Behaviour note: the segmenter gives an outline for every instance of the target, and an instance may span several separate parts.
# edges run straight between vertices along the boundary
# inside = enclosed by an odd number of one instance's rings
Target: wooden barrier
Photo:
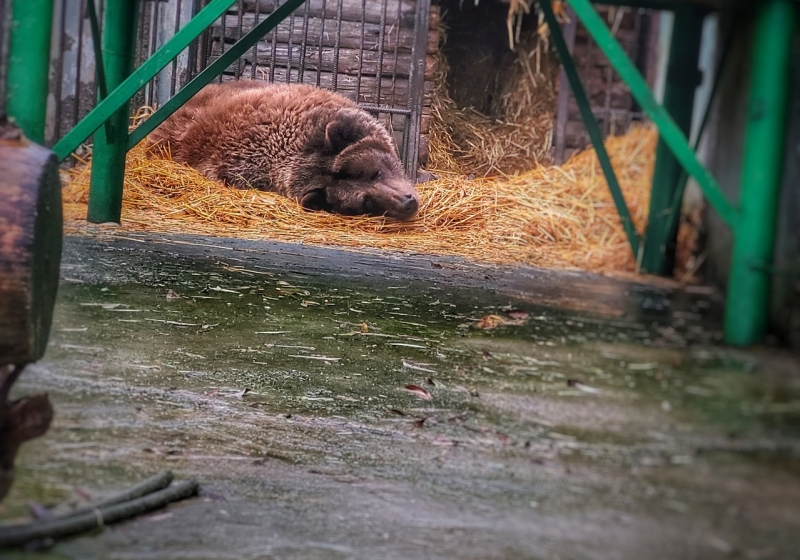
[[[21,444],[44,433],[50,425],[52,409],[46,395],[26,397],[12,402],[8,400],[10,390],[25,365],[42,357],[47,344],[58,282],[62,239],[61,187],[56,156],[50,151],[27,140],[18,128],[0,118],[0,364],[14,364],[0,366],[0,500],[4,497],[12,483],[14,458]]]

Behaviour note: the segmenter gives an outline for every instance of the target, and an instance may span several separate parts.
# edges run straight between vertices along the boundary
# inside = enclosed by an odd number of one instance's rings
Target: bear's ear
[[[332,121],[327,124],[325,132],[325,148],[328,153],[339,154],[349,146],[356,143],[367,136],[367,131],[365,131],[358,112],[343,110],[336,113]]]

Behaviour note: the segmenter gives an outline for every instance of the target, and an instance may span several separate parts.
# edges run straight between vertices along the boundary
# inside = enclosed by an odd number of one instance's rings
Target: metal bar
[[[687,139],[690,135],[692,122],[695,93],[702,80],[702,73],[698,68],[699,57],[704,19],[704,14],[692,6],[680,6],[675,8],[663,102],[664,109],[672,118]],[[643,272],[671,277],[674,268],[677,237],[677,223],[670,220],[669,212],[683,169],[667,144],[660,138],[657,146],[655,168],[653,177],[648,222],[645,232],[641,268]],[[665,231],[666,223],[675,226]]]
[[[152,57],[155,53],[157,49],[158,39],[158,27],[159,23],[158,19],[161,1],[155,0],[151,3],[150,20],[150,35],[149,56]],[[154,78],[147,86],[147,100],[146,104],[150,107],[154,106],[156,101],[155,96],[156,83]]]
[[[213,80],[215,76],[221,72],[274,28],[306,0],[288,0],[273,12],[264,20],[247,33],[222,56],[217,59],[185,86],[177,94],[134,130],[129,134],[129,148],[133,147],[207,84]]]
[[[306,52],[308,40],[309,14],[310,1],[305,3],[304,7],[304,11],[302,29],[301,48],[299,56],[298,83],[304,83],[304,77],[306,62]]]
[[[222,14],[221,19],[221,25],[220,48],[220,56],[224,55],[225,51],[225,44],[227,32],[227,27],[226,29],[227,21],[227,13],[230,9],[230,5],[227,10]],[[222,83],[223,79],[222,71],[218,74],[219,79],[219,83]]]
[[[75,72],[74,100],[73,105],[73,116],[72,125],[74,126],[80,120],[81,83],[82,75],[81,69],[83,64],[83,35],[84,13],[84,3],[80,1],[79,12],[79,16],[77,42],[77,54],[76,58],[77,62]]]
[[[175,96],[178,76],[178,59],[177,57],[172,61],[172,66],[170,86],[170,97]],[[179,31],[182,14],[182,0],[177,0],[175,7],[175,22],[173,30],[173,36]],[[188,72],[188,65],[187,67],[187,74]]]
[[[372,104],[360,104],[361,108],[369,112],[378,113],[382,113],[411,116],[411,110],[406,108],[397,108],[388,106]]]
[[[594,39],[622,79],[629,88],[631,93],[659,130],[662,139],[668,145],[679,162],[695,179],[714,209],[718,212],[720,216],[733,230],[737,229],[739,213],[720,190],[715,179],[699,161],[689,146],[687,138],[665,110],[655,99],[646,82],[593,7],[590,0],[569,0],[572,7],[588,32]],[[545,6],[548,2],[540,2],[540,6]]]
[[[562,66],[568,78],[572,92],[577,102],[583,121],[594,147],[625,232],[632,250],[634,258],[638,260],[640,239],[637,233],[609,157],[604,145],[600,129],[591,109],[589,100],[581,82],[561,30],[550,5],[549,1],[542,1],[540,5],[560,58]],[[600,24],[608,31],[601,19]]]
[[[94,0],[86,0],[87,6],[87,10],[90,22],[94,50],[96,71],[97,84],[100,94],[100,100],[108,96],[108,89],[104,65],[101,42],[101,34],[95,6]]]
[[[64,62],[64,47],[66,32],[66,20],[67,8],[66,3],[62,3],[60,7],[60,12],[58,38],[59,43],[57,52],[58,52],[55,68],[56,77],[55,82],[55,90],[54,94],[55,102],[54,118],[55,122],[53,141],[61,136],[62,113],[63,107],[62,96],[64,76],[63,74]],[[2,50],[2,40],[0,37],[0,60],[6,59]],[[0,27],[2,27],[2,21],[0,21]],[[0,81],[4,78],[0,75]],[[47,139],[49,144],[51,139]],[[0,84],[0,88],[4,87]]]
[[[99,91],[99,99],[101,100],[108,96],[108,87],[106,78],[104,58],[102,53],[101,34],[97,15],[94,0],[86,0],[87,10],[90,22],[94,50],[97,88]],[[105,122],[105,131],[108,138],[113,137],[113,125],[110,119]]]
[[[378,63],[376,75],[376,83],[374,95],[374,103],[379,105],[383,73],[384,49],[387,6],[388,0],[382,0],[381,3],[380,28],[378,42]]]
[[[566,127],[569,115],[569,93],[568,80],[565,72],[563,68],[559,70],[555,134],[555,142],[554,161],[557,166],[563,164],[566,158]],[[577,27],[577,22],[574,13],[570,7],[567,7],[567,15],[568,21],[564,26],[563,32],[569,53],[572,53],[574,49]]]
[[[255,43],[252,48],[252,52],[251,56],[252,58],[250,78],[252,80],[256,80],[256,70],[259,66],[258,61],[258,43]],[[259,25],[260,15],[260,2],[257,1],[255,4],[254,25],[255,26]]]
[[[409,78],[409,94],[408,103],[411,113],[408,124],[405,128],[406,138],[404,144],[406,173],[412,181],[416,180],[419,155],[420,134],[424,88],[424,82],[430,13],[430,0],[417,0],[415,18],[415,35],[411,54],[412,66]]]
[[[716,98],[719,86],[728,61],[728,57],[735,34],[737,22],[734,21],[723,45],[720,57],[712,83],[712,87],[697,130],[691,149],[696,152],[698,149],[711,114],[711,109]],[[666,237],[673,228],[677,228],[680,216],[680,210],[686,185],[689,177],[688,173],[683,168],[682,173],[664,224],[664,231],[662,235]]]
[[[359,49],[359,60],[357,72],[356,89],[355,101],[358,103],[360,100],[362,74],[363,70],[364,44],[365,36],[366,0],[361,0],[361,35]],[[380,72],[376,73],[376,82]]]
[[[171,39],[166,43],[116,88],[54,146],[53,150],[61,161],[65,159],[76,147],[93,133],[140,89],[162,69],[207,27],[215,21],[235,0],[213,0]]]
[[[725,342],[740,346],[758,343],[768,331],[771,274],[782,172],[790,83],[790,69],[792,42],[798,15],[797,4],[791,0],[765,0],[757,6],[751,70],[748,117],[742,166],[740,199],[742,208],[741,223],[735,234],[725,317]]]
[[[399,56],[399,37],[402,19],[402,12],[403,0],[397,0],[397,17],[395,25],[395,37],[393,42],[394,50],[394,57],[392,69],[391,94],[391,106],[394,107],[395,103],[395,98],[397,78],[397,72]],[[380,104],[380,96],[375,102]],[[408,122],[406,122],[406,129],[408,125]]]
[[[327,0],[322,0],[322,8],[321,13],[320,32],[318,40],[318,62],[316,80],[317,87],[321,86],[321,78],[323,54],[323,39],[325,35],[326,4]]]
[[[334,56],[332,82],[332,89],[335,93],[338,88],[339,59],[340,55],[340,41],[342,29],[342,20],[343,0],[338,0],[337,3],[336,19],[337,25],[337,29],[334,41]]]
[[[97,131],[94,142],[87,216],[87,221],[95,223],[120,222],[127,142],[128,121],[130,116],[129,101],[126,100],[112,116],[106,120],[106,126]],[[108,86],[114,88],[123,82],[129,75],[133,67],[134,58],[138,2],[113,2],[106,7],[103,27],[102,50]]]
[[[12,116],[28,138],[42,145],[44,141],[48,88],[53,0],[14,0],[13,5],[7,79],[7,113]]]
[[[243,20],[245,7],[244,4],[244,0],[238,0],[237,10],[238,12],[238,31],[237,40],[241,39],[243,35]],[[242,59],[240,56],[236,61],[235,75],[237,80],[241,78],[243,72],[242,69]]]
[[[289,84],[291,83],[291,67],[292,63],[293,51],[293,36],[294,24],[295,16],[293,11],[289,17],[289,33],[287,45],[287,61],[286,68],[287,72],[286,79],[286,83]]]
[[[269,81],[270,83],[274,82],[275,70],[276,55],[277,49],[277,37],[278,33],[276,28],[272,35],[272,39],[271,50],[269,61]],[[276,0],[275,8],[278,9],[280,5],[280,0]]]

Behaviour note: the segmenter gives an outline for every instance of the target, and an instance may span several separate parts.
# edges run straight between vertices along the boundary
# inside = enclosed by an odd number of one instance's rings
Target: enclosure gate
[[[264,36],[250,36],[251,31],[287,2],[279,0],[233,0],[221,15],[135,94],[130,103],[135,112],[142,107],[161,107],[181,92],[183,87],[224,55],[243,37],[257,41],[218,72],[215,79],[222,82],[243,78],[282,83],[307,83],[341,93],[380,119],[393,135],[409,174],[415,175],[420,149],[420,117],[423,103],[430,0],[308,0]],[[103,0],[56,0],[52,5],[53,37],[50,60],[48,116],[42,138],[48,146],[59,142],[105,95],[102,88],[111,89],[125,78],[129,71],[113,76],[130,62],[107,60],[122,50],[133,55],[135,68],[144,64],[201,10],[214,3],[209,0],[145,0],[118,2]],[[42,21],[47,10],[39,6],[35,22]],[[102,52],[108,46],[104,66],[94,52]],[[99,32],[108,43],[100,46]],[[7,34],[0,33],[0,46]],[[114,219],[105,214],[103,221]],[[0,0],[4,6],[12,1]]]
[[[788,64],[797,17],[797,3],[793,0],[763,0],[757,4],[756,32],[740,204],[737,208],[728,201],[709,172],[699,162],[682,128],[679,100],[687,84],[668,76],[664,107],[656,102],[645,81],[593,7],[591,0],[570,0],[570,5],[661,134],[648,228],[643,243],[635,230],[599,130],[549,0],[539,2],[602,167],[637,262],[647,259],[651,272],[661,266],[685,178],[692,175],[714,209],[733,231],[735,241],[725,323],[726,342],[743,346],[761,340],[767,328],[771,255],[773,251],[789,84]],[[272,12],[259,22],[262,0],[250,0],[257,6],[250,30],[244,36],[244,9],[237,12],[240,39],[226,48],[228,20],[222,18],[218,56],[196,66],[197,74],[129,135],[129,100],[191,44],[203,44],[207,54],[209,39],[195,43],[202,33],[225,15],[236,0],[212,0],[128,76],[133,56],[138,1],[112,2],[105,11],[102,49],[94,1],[87,2],[95,48],[100,102],[53,147],[62,161],[92,134],[96,133],[89,213],[93,221],[118,221],[126,152],[211,80],[227,72],[239,78],[245,54],[255,47],[250,66],[258,66],[258,44],[270,31],[272,43],[282,42],[279,24],[303,4],[303,0],[291,0],[271,6]],[[35,141],[43,139],[50,30],[36,22],[52,20],[53,0],[14,0],[8,75],[8,111]],[[422,106],[411,101],[421,99],[424,80],[428,22],[428,0],[420,0],[415,11],[408,83],[409,105],[399,108],[383,98],[384,69],[380,58],[386,53],[386,31],[379,31],[377,71],[380,75],[370,109],[376,113],[408,117],[404,144],[407,148],[417,142]],[[322,80],[325,43],[317,46],[319,67],[315,78],[306,64],[293,65],[295,21],[290,20],[286,54],[286,80]],[[307,17],[302,19],[298,37],[304,62],[309,61]],[[333,46],[333,76],[340,75],[341,35],[337,34]],[[269,51],[269,78],[277,76],[282,63],[275,48]],[[362,32],[356,78],[363,78],[365,38]],[[344,0],[336,0],[335,22],[338,30],[343,24]],[[412,149],[406,159],[407,170],[415,172],[417,152]],[[665,7],[684,8],[693,3],[664,1]],[[366,0],[361,0],[362,31],[367,22]],[[681,58],[682,46],[674,40],[671,54]],[[645,6],[649,0],[622,1],[616,3]],[[322,0],[321,21],[328,19],[326,0]],[[396,82],[393,76],[391,92],[394,96]],[[239,6],[254,4],[240,0]],[[304,7],[310,15],[312,3]],[[331,77],[336,88],[339,78]],[[393,53],[399,54],[398,42]]]

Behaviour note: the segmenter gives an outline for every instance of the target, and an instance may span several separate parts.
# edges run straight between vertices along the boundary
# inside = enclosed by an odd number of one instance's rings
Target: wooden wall
[[[416,0],[385,0],[381,1],[341,0],[341,21],[337,20],[338,0],[309,0],[226,71],[222,81],[246,78],[282,82],[315,84],[338,92],[361,104],[389,106],[404,109],[410,107],[409,91],[416,4]],[[206,50],[212,61],[276,8],[276,0],[245,0],[234,5],[228,13],[213,25],[201,48]],[[440,14],[438,6],[432,6],[427,41],[420,150],[420,164],[425,165],[428,153],[427,135],[429,128],[435,70],[435,54],[438,47]],[[393,130],[398,144],[406,125],[406,116],[400,115],[390,116],[383,114],[378,117]]]

